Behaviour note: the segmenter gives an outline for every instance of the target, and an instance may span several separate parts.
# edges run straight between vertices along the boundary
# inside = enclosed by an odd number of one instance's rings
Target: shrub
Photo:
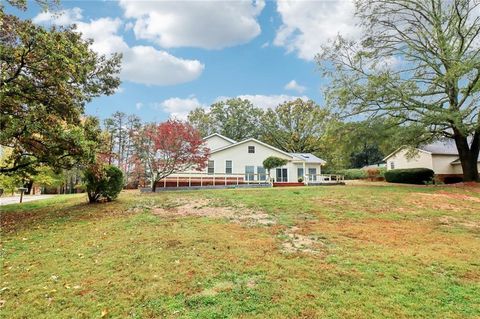
[[[411,169],[398,169],[388,170],[385,174],[385,178],[387,182],[397,183],[418,184],[424,184],[428,183],[432,181],[434,176],[434,171],[430,169],[426,168],[413,168]]]
[[[460,176],[447,176],[449,177],[445,177],[443,182],[446,184],[452,184],[459,183],[463,182],[463,178]]]
[[[123,172],[117,167],[109,165],[100,165],[96,164],[88,168],[84,173],[85,184],[88,197],[90,203],[95,203],[102,200],[111,201],[117,198],[118,195],[122,189],[124,184]]]
[[[352,180],[359,179],[363,179],[368,177],[366,171],[361,169],[346,169],[338,172],[338,174],[343,175],[344,175],[345,180]]]

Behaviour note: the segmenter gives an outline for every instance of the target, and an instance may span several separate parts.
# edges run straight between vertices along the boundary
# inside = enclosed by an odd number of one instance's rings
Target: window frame
[[[215,161],[213,160],[208,160],[207,167],[207,174],[213,175],[215,172]],[[211,166],[209,165],[212,164]]]
[[[255,146],[253,145],[249,145],[248,148],[248,153],[251,154],[255,154]]]
[[[226,160],[225,163],[225,174],[229,175],[233,174],[233,161],[231,160]],[[228,163],[230,163],[230,168],[228,164]]]
[[[255,179],[255,166],[253,165],[245,165],[245,180],[248,181],[254,181]],[[252,170],[251,172],[246,169],[248,168],[252,168]]]
[[[266,181],[267,179],[267,173],[266,169],[262,166],[257,166],[257,180],[262,181]]]

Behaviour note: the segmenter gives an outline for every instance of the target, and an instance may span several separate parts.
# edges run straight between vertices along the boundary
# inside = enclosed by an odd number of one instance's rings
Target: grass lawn
[[[135,191],[124,192],[116,202],[88,206],[85,195],[61,196],[47,200],[1,207],[2,281],[0,288],[0,316],[4,318],[334,318],[480,318],[480,188],[373,186],[367,185],[271,189],[215,190],[176,192],[142,195]]]

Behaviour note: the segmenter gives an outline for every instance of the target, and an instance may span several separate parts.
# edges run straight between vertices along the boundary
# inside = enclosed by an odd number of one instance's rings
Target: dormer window
[[[248,146],[248,153],[255,153],[255,146]]]

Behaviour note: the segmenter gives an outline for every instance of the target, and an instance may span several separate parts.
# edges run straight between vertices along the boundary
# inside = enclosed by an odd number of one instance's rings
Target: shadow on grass
[[[88,202],[80,197],[66,197],[48,202],[32,204],[23,206],[19,205],[13,205],[5,212],[2,207],[0,222],[2,233],[9,233],[39,226],[48,227],[54,224],[69,222],[74,222],[92,220],[117,215],[125,215],[126,211],[122,201],[118,201],[106,203],[89,204]]]

